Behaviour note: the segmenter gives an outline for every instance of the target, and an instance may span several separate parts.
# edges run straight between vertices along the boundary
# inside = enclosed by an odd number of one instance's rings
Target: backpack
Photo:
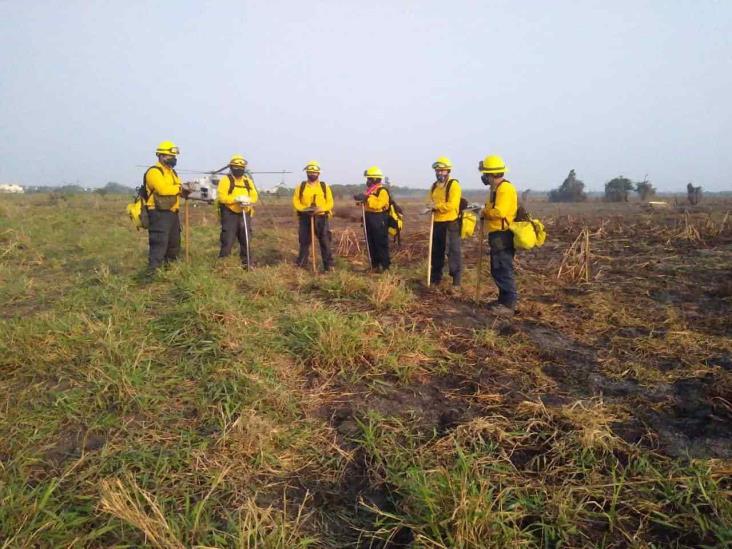
[[[546,239],[546,231],[544,225],[540,220],[532,218],[528,211],[524,207],[523,205],[519,205],[514,222],[509,225],[509,229],[513,234],[513,238],[514,248],[523,250],[527,250],[536,247],[541,247],[544,243]]]
[[[302,202],[304,194],[304,189],[308,182],[306,181],[302,181],[299,188],[299,198],[300,202]],[[324,198],[327,197],[326,188],[326,183],[323,181],[318,182],[320,183],[321,188]]]
[[[235,187],[235,180],[233,176],[229,174],[225,175],[229,180],[229,189],[228,193],[231,194]],[[252,189],[252,187],[249,182],[249,177],[245,176],[243,177],[245,189],[250,193]],[[301,197],[302,200],[302,194]]]
[[[401,239],[400,234],[403,228],[403,209],[393,200],[390,192],[383,187],[381,187],[377,192],[377,196],[383,190],[387,190],[389,199],[388,212],[388,229],[389,235],[393,237],[394,241],[400,244]]]
[[[459,203],[457,220],[459,229],[461,234],[461,238],[467,238],[473,234],[477,218],[474,217],[465,224],[465,228],[463,223],[464,217],[464,212],[468,204],[468,200],[461,196]],[[449,198],[449,195],[452,184],[456,179],[449,179],[446,185],[445,196],[446,202]],[[435,181],[432,185],[431,191],[433,192],[439,182]],[[468,213],[468,217],[472,214]]]
[[[461,196],[459,203],[458,214],[458,219],[461,219],[463,213],[468,204],[467,200]],[[448,201],[452,183],[457,180],[453,179],[449,179],[446,185],[445,193],[445,197],[446,201]],[[434,191],[438,183],[436,180],[432,185],[431,192],[435,192]]]
[[[473,211],[463,211],[460,215],[460,233],[462,240],[473,236],[478,220],[478,215]]]
[[[150,170],[155,169],[159,170],[162,176],[163,170],[158,166],[152,166],[145,171],[143,177],[142,184],[138,189],[132,203],[127,205],[127,212],[137,230],[149,228],[149,213],[147,205],[149,194],[146,182],[146,177]]]

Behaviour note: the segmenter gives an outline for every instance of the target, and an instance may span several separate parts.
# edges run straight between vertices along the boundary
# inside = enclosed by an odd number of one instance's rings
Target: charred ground
[[[463,292],[457,296],[423,285],[428,221],[410,201],[402,246],[394,252],[394,272],[378,276],[366,275],[358,211],[341,202],[332,225],[339,260],[336,273],[315,276],[292,266],[296,248],[293,218],[287,202],[264,201],[254,220],[255,271],[244,273],[235,260],[216,262],[216,212],[205,206],[191,208],[191,259],[148,282],[139,276],[145,261],[145,237],[128,228],[120,203],[91,198],[31,197],[8,200],[0,212],[0,264],[2,268],[0,455],[0,531],[8,546],[146,544],[161,546],[320,547],[666,546],[720,546],[732,541],[732,503],[729,480],[732,451],[732,320],[729,282],[732,268],[732,204],[719,201],[684,210],[645,211],[637,204],[528,205],[547,224],[548,244],[517,257],[521,301],[518,315],[510,321],[489,316],[484,305],[495,293],[484,262],[482,300],[475,301],[476,239],[464,241],[466,272]],[[590,244],[589,256],[568,253],[584,229]]]

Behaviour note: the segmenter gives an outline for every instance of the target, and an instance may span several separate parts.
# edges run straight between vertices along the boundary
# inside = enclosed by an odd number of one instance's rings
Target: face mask
[[[441,182],[443,182],[448,179],[449,174],[437,174],[437,180]]]
[[[236,177],[240,177],[244,175],[245,171],[245,169],[243,168],[231,168],[231,173]]]
[[[308,173],[307,175],[308,181],[313,182],[317,180],[319,176],[319,175],[315,173]]]
[[[483,184],[487,186],[490,185],[490,178],[489,174],[483,174],[481,176],[481,180]]]
[[[163,159],[162,163],[166,165],[171,168],[175,167],[177,163],[177,158],[173,156]]]

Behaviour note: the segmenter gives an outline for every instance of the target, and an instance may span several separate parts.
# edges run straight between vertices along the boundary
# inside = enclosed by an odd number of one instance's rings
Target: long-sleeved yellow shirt
[[[447,222],[457,220],[459,213],[459,207],[461,196],[461,188],[457,179],[449,179],[444,183],[434,183],[429,196],[432,201],[435,210],[434,221],[439,222]],[[449,187],[449,196],[447,196],[448,185]]]
[[[298,213],[314,206],[321,210],[317,215],[323,215],[330,214],[334,206],[334,202],[332,192],[329,186],[324,182],[317,180],[314,182],[305,181],[296,187],[293,196],[293,207]]]
[[[390,198],[388,189],[379,184],[368,195],[364,204],[366,212],[377,213],[388,211],[389,207]]]
[[[241,213],[245,211],[250,214],[253,214],[253,206],[244,206],[237,201],[237,197],[248,197],[252,205],[258,201],[258,193],[252,179],[245,175],[236,179],[233,175],[224,175],[219,182],[217,190],[217,201],[235,213]],[[232,178],[234,183],[233,189],[231,185]]]
[[[515,219],[518,207],[518,200],[516,188],[507,180],[503,180],[494,191],[490,192],[486,200],[486,205],[483,212],[487,223],[487,230],[489,233],[502,230],[507,230],[509,226]]]
[[[161,197],[175,197],[170,211],[177,212],[179,209],[179,197],[181,193],[181,186],[179,178],[175,171],[162,163],[158,162],[146,172],[145,179],[148,194],[147,205],[148,209],[155,209],[155,193]]]

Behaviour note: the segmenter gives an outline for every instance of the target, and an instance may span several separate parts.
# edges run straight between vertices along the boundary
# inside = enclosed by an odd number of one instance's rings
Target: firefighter
[[[490,262],[491,274],[499,291],[498,299],[489,305],[493,313],[509,316],[514,314],[518,297],[516,287],[514,272],[514,258],[515,252],[513,240],[513,234],[509,227],[516,217],[518,206],[517,191],[513,184],[504,178],[506,171],[505,163],[500,156],[490,155],[480,161],[479,166],[482,181],[484,185],[490,185],[490,191],[482,216],[487,224],[488,238],[490,249]]]
[[[441,156],[431,166],[435,170],[436,180],[432,185],[429,196],[433,204],[433,243],[431,251],[431,270],[430,279],[435,285],[439,285],[442,279],[445,260],[445,254],[447,251],[449,273],[452,278],[453,290],[459,289],[461,283],[462,263],[460,226],[458,221],[461,196],[461,188],[457,179],[450,178],[452,163],[447,157]]]
[[[309,161],[304,169],[308,178],[296,187],[293,196],[293,206],[298,216],[299,224],[298,236],[299,240],[299,252],[296,264],[301,267],[307,267],[311,241],[311,218],[313,219],[316,237],[319,242],[324,271],[329,271],[333,268],[334,264],[331,248],[331,233],[329,227],[329,219],[332,215],[334,204],[332,192],[330,188],[325,182],[320,180],[321,167],[317,161]]]
[[[370,257],[371,267],[378,272],[386,271],[390,267],[388,222],[390,201],[390,195],[388,189],[383,186],[383,173],[378,167],[372,166],[364,172],[367,188],[366,192],[354,195],[356,202],[364,207],[364,220],[366,236]]]
[[[250,249],[251,243],[253,206],[257,202],[258,194],[253,180],[246,172],[246,167],[248,163],[242,155],[234,154],[229,163],[229,169],[230,173],[222,177],[218,184],[217,195],[220,210],[221,230],[219,259],[230,255],[235,241],[239,241],[239,255],[244,266],[251,265]]]
[[[170,141],[163,141],[158,146],[156,150],[158,162],[147,170],[144,176],[146,199],[146,204],[149,214],[149,247],[148,272],[152,273],[164,264],[177,260],[180,250],[180,232],[181,228],[179,216],[180,203],[179,196],[187,196],[187,191],[182,190],[180,180],[174,168],[176,164],[179,151],[178,147]]]

